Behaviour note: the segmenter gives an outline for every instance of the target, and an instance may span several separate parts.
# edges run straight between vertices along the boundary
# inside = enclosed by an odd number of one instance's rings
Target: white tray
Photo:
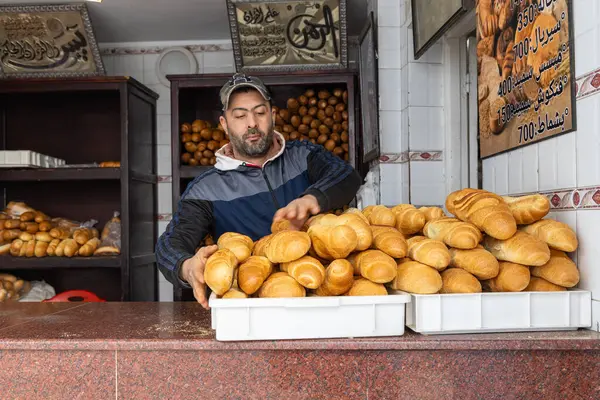
[[[59,159],[35,152],[27,150],[19,150],[11,151],[5,150],[0,152],[0,168],[55,168],[59,166],[65,165],[65,160]]]
[[[410,294],[398,291],[395,295],[381,296],[349,296],[282,298],[217,299],[214,293],[210,295],[209,304],[211,308],[212,328],[216,330],[216,340],[223,341],[269,340],[392,336],[400,336],[404,334],[405,324],[405,304],[410,302]]]
[[[411,295],[413,300],[407,305],[406,324],[411,330],[423,334],[487,333],[495,332],[542,331],[573,330],[591,327],[591,292],[582,290],[569,290],[561,292],[536,292],[455,294]]]

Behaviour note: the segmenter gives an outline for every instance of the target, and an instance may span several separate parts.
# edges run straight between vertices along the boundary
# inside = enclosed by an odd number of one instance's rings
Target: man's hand
[[[181,278],[192,286],[195,299],[206,309],[209,310],[208,302],[206,296],[206,285],[204,279],[204,270],[207,259],[218,250],[218,245],[213,245],[200,248],[196,254],[191,258],[185,261],[184,262],[181,268]]]
[[[316,197],[312,195],[306,195],[291,202],[285,207],[278,210],[275,215],[273,221],[276,222],[283,219],[289,220],[295,227],[301,227],[304,223],[311,215],[316,215],[321,211]]]

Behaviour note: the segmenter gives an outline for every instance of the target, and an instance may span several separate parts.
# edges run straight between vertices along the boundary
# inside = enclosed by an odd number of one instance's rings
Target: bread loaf
[[[223,299],[240,298],[248,298],[247,294],[235,288],[230,288],[222,297]]]
[[[397,263],[397,274],[391,285],[392,289],[418,294],[433,294],[438,292],[442,287],[442,279],[440,273],[433,268],[419,262],[404,258]]]
[[[258,297],[263,298],[276,298],[299,297],[306,297],[306,289],[293,278],[285,272],[275,272],[263,283],[258,292]]]
[[[34,211],[26,211],[20,215],[19,220],[22,222],[27,222],[34,221],[36,214]]]
[[[33,257],[35,254],[35,247],[36,243],[35,239],[29,240],[31,241],[26,242],[24,246],[26,246],[26,251],[25,256],[28,257]]]
[[[489,280],[482,281],[482,283],[485,288],[493,292],[519,292],[524,290],[528,285],[530,281],[530,269],[526,266],[510,262],[499,262],[499,272],[497,276]]]
[[[443,217],[427,222],[422,231],[426,237],[444,242],[447,246],[462,249],[474,249],[482,239],[482,233],[477,227],[469,223],[461,221],[455,218],[446,217]]]
[[[564,252],[552,249],[551,250],[551,256],[549,261],[544,265],[531,268],[531,275],[537,277],[542,278],[551,283],[564,287],[569,288],[573,287],[579,283],[580,277],[579,271],[576,265]]]
[[[526,225],[520,228],[520,230],[536,237],[546,243],[549,247],[566,252],[572,252],[576,250],[578,246],[578,240],[575,233],[567,224],[550,219],[543,219],[530,225]]]
[[[477,227],[492,237],[503,240],[507,239],[514,235],[517,229],[516,222],[506,202],[499,196],[493,193],[483,190],[476,190],[454,200],[454,208],[456,216],[461,220],[472,223]]]
[[[273,265],[265,256],[250,256],[247,260],[240,265],[237,271],[237,282],[240,289],[249,296],[255,293],[273,271]]]
[[[454,202],[471,193],[475,193],[479,190],[476,189],[466,188],[464,189],[458,190],[451,193],[446,197],[445,206],[448,212],[456,216]]]
[[[97,250],[101,243],[100,239],[96,237],[93,237],[80,247],[79,252],[79,256],[86,257],[92,256],[96,250]]]
[[[344,225],[336,226],[330,226],[315,224],[309,228],[308,233],[314,249],[318,256],[323,259],[330,260],[346,258],[349,254],[355,250],[358,244],[358,238],[354,229]]]
[[[66,239],[70,238],[71,234],[71,229],[63,227],[55,227],[50,230],[50,235],[54,238],[63,240]]]
[[[357,246],[351,251],[360,251],[368,249],[371,245],[373,240],[373,236],[370,225],[356,214],[349,213],[338,216],[331,214],[327,214],[310,225],[339,226],[343,225],[351,228],[355,231],[357,238]]]
[[[532,276],[528,285],[523,291],[527,292],[530,291],[566,291],[566,288],[552,283],[545,280],[545,279],[534,276]]]
[[[498,261],[494,255],[480,246],[476,248],[467,250],[449,248],[451,259],[450,265],[453,267],[461,268],[475,276],[481,280],[485,280],[493,278],[497,276],[499,272],[499,265]]]
[[[290,230],[295,230],[292,225],[290,221],[286,219],[280,219],[282,220],[275,221],[272,223],[271,228],[271,233],[276,233],[281,231]]]
[[[73,238],[79,245],[83,245],[89,241],[93,236],[91,230],[87,228],[78,228],[80,229],[76,229],[73,233]]]
[[[375,283],[386,283],[392,281],[396,276],[397,265],[394,259],[390,256],[379,250],[368,250],[357,254],[355,262],[361,276]]]
[[[519,230],[514,236],[506,240],[501,240],[486,236],[482,245],[499,260],[530,266],[540,266],[546,264],[550,258],[550,251],[546,243],[533,236]]]
[[[445,244],[440,241],[427,238],[424,236],[415,236],[407,240],[408,248],[408,258],[422,263],[432,267],[439,271],[443,270],[450,264],[450,254]]]
[[[41,241],[50,243],[53,239],[48,232],[38,232],[35,234],[35,238],[37,241]]]
[[[380,250],[393,258],[402,258],[406,256],[408,248],[408,246],[404,237],[397,229],[387,226],[373,226],[371,227],[373,234],[373,241],[372,248]]]
[[[293,261],[306,255],[311,245],[311,240],[309,236],[306,232],[298,231],[283,231],[275,234],[269,239],[265,249],[265,256],[273,263],[281,263]]]
[[[426,222],[428,222],[437,218],[445,217],[446,216],[442,208],[438,207],[420,207],[418,210],[422,212],[425,217]]]
[[[217,242],[218,249],[228,249],[232,251],[235,255],[239,264],[243,262],[252,254],[254,243],[250,237],[238,233],[232,232],[226,232],[220,236]]]
[[[317,289],[323,282],[325,278],[325,269],[321,263],[316,259],[310,256],[304,256],[299,259],[287,263],[283,263],[280,265],[281,271],[286,272],[305,288],[312,289]]]
[[[379,283],[375,283],[367,279],[363,278],[355,279],[349,291],[344,295],[351,296],[379,296],[388,294],[387,290],[384,285]]]
[[[66,239],[60,244],[64,243],[64,250],[63,248],[64,254],[62,254],[66,257],[74,257],[78,251],[80,246],[77,243],[74,239]]]
[[[357,216],[362,219],[365,223],[369,224],[369,220],[368,219],[359,209],[353,207],[349,207],[344,213],[345,214],[352,214]]]
[[[321,286],[317,288],[316,293],[319,296],[335,296],[343,294],[349,291],[354,282],[353,274],[354,272],[354,268],[349,261],[342,259],[332,261],[325,271],[325,278]]]
[[[10,253],[10,251],[11,243],[8,243],[0,245],[0,255],[6,255]]]
[[[439,293],[478,293],[482,292],[482,287],[478,279],[473,275],[461,268],[449,268],[442,272],[441,271],[442,283],[442,287]]]
[[[19,239],[14,239],[16,240],[13,240],[10,246],[10,252],[11,256],[17,257],[21,255],[21,250],[24,246],[25,242],[23,240]]]
[[[421,231],[426,222],[425,215],[421,211],[411,204],[400,204],[392,208],[391,211],[395,214],[396,222],[395,226],[398,231],[405,235],[413,234]]]
[[[550,202],[546,196],[538,194],[518,197],[502,196],[503,200],[507,203],[518,225],[529,224],[540,220],[548,214],[550,209]]]
[[[47,249],[47,255],[49,256],[53,256],[57,255],[55,253],[58,246],[61,242],[61,240],[59,239],[53,239],[49,244],[48,248]]]
[[[209,257],[206,262],[204,272],[204,280],[213,292],[218,295],[224,295],[231,287],[233,282],[234,270],[238,265],[238,261],[236,255],[229,248],[223,248],[218,250]]]
[[[396,224],[396,217],[394,213],[387,207],[382,205],[377,205],[368,211],[367,219],[371,225],[387,226],[394,227]]]
[[[38,258],[47,256],[47,250],[49,243],[50,242],[40,241],[35,241],[35,245],[34,254]]]
[[[274,234],[270,234],[266,236],[264,236],[255,242],[253,248],[252,255],[255,256],[266,256],[265,250],[269,240],[270,240],[273,235]]]

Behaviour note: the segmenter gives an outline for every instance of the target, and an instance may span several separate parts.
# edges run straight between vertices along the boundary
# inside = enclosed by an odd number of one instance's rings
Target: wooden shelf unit
[[[180,164],[183,145],[180,139],[180,126],[184,123],[190,123],[197,119],[208,120],[217,125],[222,111],[218,93],[222,87],[233,74],[197,74],[195,75],[175,75],[167,76],[171,83],[171,120],[172,142],[172,191],[173,213],[177,210],[178,203],[187,186],[194,178],[212,167],[192,167]],[[365,177],[367,170],[362,164],[359,125],[357,75],[354,71],[340,71],[297,72],[289,73],[253,73],[248,75],[258,76],[271,91],[274,105],[286,109],[287,98],[297,97],[309,89],[319,90],[324,89],[331,91],[335,88],[341,88],[348,91],[348,101],[347,106],[349,131],[349,162]],[[192,292],[174,289],[174,301],[193,300]]]
[[[79,167],[75,168],[28,169],[19,168],[0,169],[0,184],[2,188],[2,206],[11,201],[21,201],[53,217],[63,217],[79,221],[98,220],[96,226],[100,231],[115,212],[119,212],[121,220],[121,254],[117,256],[99,257],[54,257],[30,258],[6,256],[0,257],[0,270],[31,280],[44,280],[55,288],[57,293],[74,289],[86,289],[109,301],[156,301],[158,297],[154,248],[157,235],[157,184],[155,148],[156,140],[156,102],[158,95],[130,77],[97,77],[93,78],[14,80],[0,81],[0,150],[29,150],[65,160],[67,164],[92,164],[104,161],[120,161],[120,168]]]

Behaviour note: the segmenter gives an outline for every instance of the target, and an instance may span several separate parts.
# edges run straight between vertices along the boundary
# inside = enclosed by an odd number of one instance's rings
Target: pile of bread
[[[10,202],[4,211],[0,213],[0,255],[11,255],[17,257],[44,257],[48,256],[65,257],[83,256],[81,257],[115,255],[120,254],[120,249],[113,246],[107,246],[105,242],[106,237],[109,233],[107,227],[112,222],[119,217],[112,218],[103,231],[101,236],[96,228],[83,227],[81,223],[63,218],[52,218],[40,211],[32,208],[22,202]]]
[[[206,166],[215,165],[216,161],[215,152],[220,148],[229,143],[223,128],[219,123],[215,129],[210,121],[197,119],[191,123],[183,123],[180,128],[180,138],[182,143],[181,156],[181,161],[183,165],[198,166]]]
[[[0,273],[0,303],[12,301],[17,301],[28,293],[31,289],[31,282],[20,279],[11,274],[5,273]]]
[[[535,291],[562,291],[579,283],[579,270],[566,253],[576,250],[578,242],[575,234],[568,225],[545,217],[550,209],[549,200],[543,195],[504,197],[484,190],[464,189],[452,193],[446,199],[446,209],[454,216],[447,216],[440,207],[416,207],[409,204],[387,207],[382,205],[370,206],[363,209],[349,208],[342,215],[322,214],[311,217],[301,230],[293,230],[287,221],[273,222],[271,234],[254,242],[247,236],[232,232],[225,233],[217,241],[218,249],[206,262],[204,276],[206,284],[221,298],[386,295],[389,289],[418,294]]]

